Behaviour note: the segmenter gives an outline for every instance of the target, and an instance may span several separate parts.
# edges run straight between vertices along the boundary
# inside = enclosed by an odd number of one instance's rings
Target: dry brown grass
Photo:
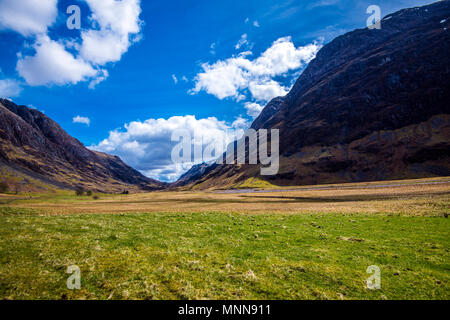
[[[36,209],[45,214],[119,213],[134,212],[214,212],[247,213],[336,213],[357,214],[366,213],[371,214],[384,213],[402,215],[441,215],[450,211],[450,182],[439,184],[424,184],[418,185],[413,183],[434,182],[438,179],[420,179],[422,180],[395,181],[394,184],[404,184],[401,186],[373,188],[376,184],[382,185],[390,182],[336,185],[328,190],[307,190],[312,187],[302,187],[306,190],[285,191],[279,191],[267,193],[253,193],[225,194],[209,192],[158,192],[128,195],[109,196],[103,199],[95,200],[88,198],[69,198],[62,200],[54,201],[48,198],[43,202],[39,199],[21,200],[7,205],[11,207],[19,207]]]

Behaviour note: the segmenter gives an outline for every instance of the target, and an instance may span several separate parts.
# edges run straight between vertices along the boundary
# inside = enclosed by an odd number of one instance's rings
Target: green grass
[[[0,299],[258,299],[391,299],[450,299],[449,219],[442,217],[426,217],[351,215],[326,214],[322,215],[249,215],[210,213],[187,214],[177,213],[164,214],[80,215],[45,216],[31,210],[0,208]],[[368,290],[365,285],[368,265],[378,265],[381,269],[381,290]],[[81,268],[82,288],[74,291],[66,289],[67,269],[72,264]]]
[[[234,186],[235,189],[268,189],[279,188],[281,187],[272,184],[267,181],[257,178],[248,178],[247,180]]]

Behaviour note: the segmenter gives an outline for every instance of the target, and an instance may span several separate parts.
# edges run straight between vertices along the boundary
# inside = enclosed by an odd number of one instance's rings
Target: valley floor
[[[390,183],[342,185],[325,188],[305,187],[294,190],[275,190],[265,193],[160,192],[132,195],[99,195],[99,200],[67,194],[0,196],[0,299],[337,299],[450,299],[450,223],[447,217],[450,212],[450,178],[400,182]],[[77,265],[81,271],[81,290],[67,290],[67,266]],[[381,272],[381,290],[369,290],[366,285],[367,267],[377,265]]]

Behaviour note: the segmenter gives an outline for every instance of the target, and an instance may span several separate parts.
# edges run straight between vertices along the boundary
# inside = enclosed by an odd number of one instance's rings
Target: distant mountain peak
[[[164,188],[165,184],[155,180],[147,178],[121,161],[120,158],[87,149],[82,143],[65,132],[59,125],[44,114],[37,110],[18,105],[8,99],[0,99],[0,168],[3,173],[0,180],[16,180],[22,178],[23,189],[40,190],[39,182],[35,186],[27,185],[26,181],[39,181],[52,187],[65,188],[74,188],[80,186],[93,191],[114,192],[148,190],[155,190]]]

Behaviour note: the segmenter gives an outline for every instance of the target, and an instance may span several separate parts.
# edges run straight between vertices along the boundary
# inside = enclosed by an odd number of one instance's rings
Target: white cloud
[[[140,4],[140,0],[123,0],[119,1],[115,0],[85,0],[88,4],[92,12],[91,18],[97,22],[102,30],[110,30],[122,35],[126,35],[140,32],[141,21],[138,19],[141,12]]]
[[[201,158],[191,163],[181,164],[174,164],[171,159],[171,154],[173,147],[179,142],[171,142],[171,134],[176,130],[188,130],[192,136],[203,137],[193,141],[193,144],[205,146],[217,140],[224,140],[228,143],[241,136],[249,124],[245,119],[239,118],[231,125],[214,117],[199,119],[191,115],[185,116],[175,116],[168,119],[149,119],[143,122],[137,121],[126,124],[124,130],[115,130],[110,132],[108,138],[102,141],[97,145],[90,147],[92,149],[120,156],[125,162],[152,178],[168,181],[174,181],[194,164],[202,162]],[[203,159],[204,161],[214,160],[214,157],[209,159]],[[219,155],[225,150],[218,150]]]
[[[204,72],[198,74],[195,78],[196,87],[190,91],[193,93],[197,93],[203,90],[210,94],[215,95],[217,98],[222,99],[229,97],[235,97],[239,96],[239,90],[248,86],[248,79],[245,70],[241,66],[245,59],[243,58],[232,58],[225,61],[218,61],[212,65],[204,64],[202,66]]]
[[[246,103],[245,104],[245,109],[247,110],[247,114],[253,118],[254,119],[256,119],[260,114],[264,108],[265,107],[257,103],[252,102],[248,102]]]
[[[18,97],[22,89],[20,85],[16,80],[10,79],[0,79],[0,97],[5,98]]]
[[[100,70],[96,78],[92,80],[89,84],[89,89],[93,89],[100,83],[105,80],[109,77],[109,72],[105,69],[101,69],[103,70]]]
[[[238,42],[235,46],[235,49],[238,50],[242,47],[248,45],[249,45],[249,43],[247,39],[247,34],[243,34]]]
[[[240,116],[233,121],[231,127],[237,130],[240,130],[240,132],[244,132],[250,127],[251,123],[248,122],[248,120]]]
[[[290,37],[284,37],[275,41],[270,48],[265,51],[251,66],[251,72],[257,75],[265,75],[274,76],[283,74],[289,71],[298,69],[311,61],[322,46],[316,42],[305,46],[296,48],[292,42]]]
[[[256,20],[254,21],[253,22],[253,26],[257,28],[261,26],[260,25],[258,21]],[[248,24],[250,22],[250,18],[247,17],[244,22],[246,23],[244,24]]]
[[[103,65],[109,62],[115,62],[119,61],[124,53],[128,50],[129,44],[128,39],[124,37],[118,37],[115,33],[108,31],[103,32],[94,30],[90,30],[82,32],[82,43],[80,53],[83,59],[97,65]]]
[[[133,40],[131,36],[139,34],[142,22],[139,18],[141,11],[140,4],[140,0],[124,0],[120,1],[112,0],[85,0],[88,4],[92,12],[90,19],[99,25],[99,30],[86,30],[81,33],[82,43],[80,50],[80,54],[85,60],[98,65],[103,65],[110,62],[115,62],[119,61],[124,53],[127,52]]]
[[[58,14],[57,7],[57,0],[0,0],[0,29],[9,29],[19,33],[27,37],[36,34],[44,34],[47,32],[47,28],[55,22]]]
[[[212,64],[206,63],[202,65],[203,72],[197,74],[194,80],[196,85],[190,92],[194,94],[204,91],[215,96],[220,99],[231,97],[240,101],[248,88],[253,98],[259,101],[268,101],[277,96],[286,94],[288,89],[275,81],[274,78],[302,68],[313,59],[322,45],[316,42],[308,45],[296,48],[292,42],[290,37],[285,37],[277,40],[264,52],[257,58],[253,60],[246,58],[252,52],[246,52],[237,56],[224,60],[219,60]]]
[[[215,42],[211,44],[210,47],[210,53],[213,55],[217,54],[216,53],[215,49],[216,49],[217,44]]]
[[[189,82],[188,78],[184,75],[180,77],[182,78],[179,79],[175,74],[171,74],[173,75],[171,76],[174,83],[177,84],[178,84],[179,81],[181,80],[181,81],[185,82]]]
[[[18,54],[17,71],[30,86],[75,84],[79,82],[89,81],[89,88],[93,89],[98,84],[108,78],[108,71],[101,68],[108,63],[119,61],[131,45],[141,39],[140,33],[142,22],[139,18],[141,12],[140,0],[101,0],[85,0],[92,12],[89,18],[92,23],[92,28],[81,30],[81,41],[69,39],[52,40],[47,33],[47,28],[55,22],[57,17],[57,0],[0,0],[0,28],[13,30],[25,36],[35,36],[35,41],[31,46],[35,51],[34,55],[29,55]]]
[[[285,96],[288,92],[289,89],[281,85],[277,82],[271,79],[257,79],[259,80],[249,82],[249,90],[254,98],[258,101],[268,101],[276,97],[281,96]]]
[[[73,118],[73,123],[86,124],[84,125],[90,126],[90,119],[87,117],[77,116]]]
[[[64,45],[52,40],[47,36],[39,36],[33,47],[37,53],[33,56],[19,57],[17,64],[17,70],[30,86],[36,86],[52,84],[63,85],[69,83],[75,84],[82,81],[96,77],[100,72],[94,69],[90,64],[79,58],[75,58],[72,54],[66,51]]]

